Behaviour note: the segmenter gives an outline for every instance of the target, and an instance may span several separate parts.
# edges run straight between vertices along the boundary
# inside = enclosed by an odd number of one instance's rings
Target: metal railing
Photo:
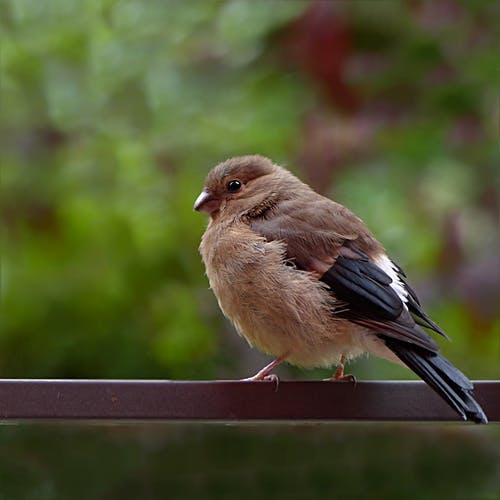
[[[459,417],[423,382],[403,381],[330,382],[310,381],[282,381],[277,385],[273,382],[217,381],[102,380],[72,380],[0,379],[0,421],[37,420],[176,421],[218,421],[225,422],[248,421],[287,421],[291,422],[322,421],[460,421]],[[500,421],[500,381],[476,381],[474,393],[476,399],[483,407],[491,423]]]

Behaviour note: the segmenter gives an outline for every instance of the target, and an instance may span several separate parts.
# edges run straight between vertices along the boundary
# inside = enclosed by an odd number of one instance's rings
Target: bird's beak
[[[209,215],[220,208],[221,200],[214,196],[211,192],[207,190],[203,190],[197,198],[194,204],[193,210],[203,212]]]

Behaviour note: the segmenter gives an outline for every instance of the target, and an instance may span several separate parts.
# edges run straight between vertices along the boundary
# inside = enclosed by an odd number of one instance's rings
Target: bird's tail
[[[488,420],[483,410],[472,396],[473,384],[465,375],[440,354],[399,340],[380,335],[390,350],[402,361],[428,384],[465,420],[471,420],[477,423],[487,424]]]

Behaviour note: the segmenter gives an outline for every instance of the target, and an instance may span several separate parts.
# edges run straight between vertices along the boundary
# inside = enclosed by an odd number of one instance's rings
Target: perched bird
[[[487,417],[471,393],[473,386],[469,379],[438,352],[439,347],[423,327],[446,336],[442,329],[427,316],[401,268],[392,261],[361,219],[341,205],[318,194],[288,171],[260,155],[229,158],[209,172],[202,191],[193,208],[211,216],[201,242],[200,250],[211,287],[223,312],[234,324],[237,330],[251,345],[277,358],[250,380],[268,379],[273,368],[284,361],[303,367],[338,367],[333,380],[346,379],[343,373],[345,361],[367,353],[407,366],[422,378],[464,419],[487,424]]]

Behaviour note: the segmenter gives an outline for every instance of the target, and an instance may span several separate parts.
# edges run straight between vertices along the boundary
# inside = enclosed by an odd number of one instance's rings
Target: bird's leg
[[[328,378],[324,379],[324,381],[345,381],[356,382],[356,378],[353,375],[349,374],[348,375],[344,375],[344,369],[346,361],[347,360],[345,355],[343,354],[341,357],[339,364],[336,371],[333,376]]]
[[[274,368],[278,366],[285,360],[289,353],[287,353],[277,358],[267,365],[253,376],[248,378],[242,379],[242,381],[258,381],[265,380],[274,381],[278,387],[279,382],[279,377],[275,374],[271,374],[271,372]]]

